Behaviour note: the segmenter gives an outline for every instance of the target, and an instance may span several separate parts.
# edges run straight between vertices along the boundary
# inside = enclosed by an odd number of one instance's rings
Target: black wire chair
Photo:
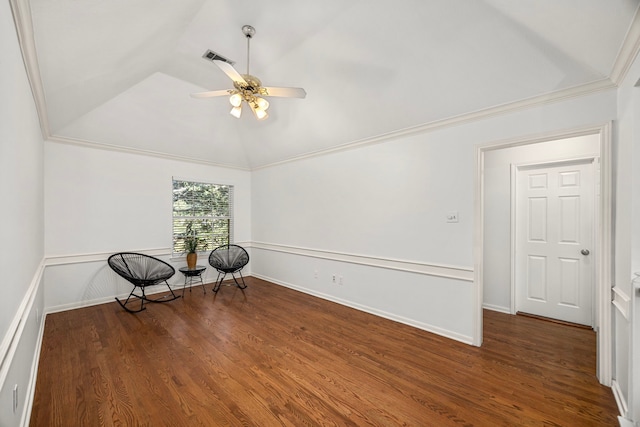
[[[227,274],[231,274],[236,284],[241,290],[247,287],[241,272],[242,268],[249,262],[249,256],[246,250],[240,246],[231,244],[217,247],[209,254],[209,264],[218,271],[218,276],[212,292],[218,292],[223,281]],[[241,278],[242,284],[237,281],[235,273],[239,274]]]
[[[167,302],[172,301],[180,297],[174,293],[166,280],[175,275],[175,269],[167,263],[154,257],[140,253],[122,252],[110,256],[108,260],[108,265],[119,275],[134,285],[133,289],[124,303],[116,297],[116,301],[127,311],[132,313],[136,313],[146,309],[144,306],[145,301],[150,302]],[[166,295],[157,299],[150,299],[146,296],[145,287],[160,284],[161,282],[165,283],[172,295]],[[136,310],[130,310],[127,305],[132,296],[141,300],[140,308]],[[140,288],[141,295],[135,294],[136,288]]]

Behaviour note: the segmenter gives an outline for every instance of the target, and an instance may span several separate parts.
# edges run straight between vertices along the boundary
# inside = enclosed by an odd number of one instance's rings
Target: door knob
[[[590,254],[590,251],[587,249],[582,249],[581,252],[582,255],[586,255],[585,256]]]

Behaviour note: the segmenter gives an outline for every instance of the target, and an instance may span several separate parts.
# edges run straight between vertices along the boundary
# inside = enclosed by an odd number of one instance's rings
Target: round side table
[[[197,265],[194,269],[189,269],[187,266],[179,268],[179,271],[185,276],[185,281],[183,287],[183,296],[185,288],[188,283],[190,287],[189,289],[191,293],[191,288],[194,282],[202,285],[204,293],[206,294],[206,290],[203,281],[202,277],[202,273],[206,270],[206,266]]]

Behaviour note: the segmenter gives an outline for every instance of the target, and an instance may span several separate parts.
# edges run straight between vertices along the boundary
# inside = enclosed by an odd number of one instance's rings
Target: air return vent
[[[219,54],[213,51],[209,50],[208,50],[203,54],[203,58],[212,61],[216,60],[221,61],[234,65],[235,63],[234,61],[230,60]]]

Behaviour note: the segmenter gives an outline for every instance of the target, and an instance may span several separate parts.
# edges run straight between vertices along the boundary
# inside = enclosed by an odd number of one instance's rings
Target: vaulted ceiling
[[[281,0],[12,0],[22,19],[17,19],[23,46],[35,92],[39,92],[39,105],[45,131],[51,139],[87,142],[105,146],[178,157],[249,169],[455,117],[560,93],[586,91],[615,86],[614,72],[622,60],[620,53],[634,18],[640,0],[329,0],[317,1]],[[208,48],[235,61],[238,71],[246,70],[246,41],[240,27],[252,24],[257,32],[251,43],[251,70],[266,86],[294,86],[306,88],[307,99],[270,98],[269,119],[260,122],[246,112],[240,119],[232,118],[227,98],[192,99],[189,93],[233,87],[227,75],[201,56]]]

